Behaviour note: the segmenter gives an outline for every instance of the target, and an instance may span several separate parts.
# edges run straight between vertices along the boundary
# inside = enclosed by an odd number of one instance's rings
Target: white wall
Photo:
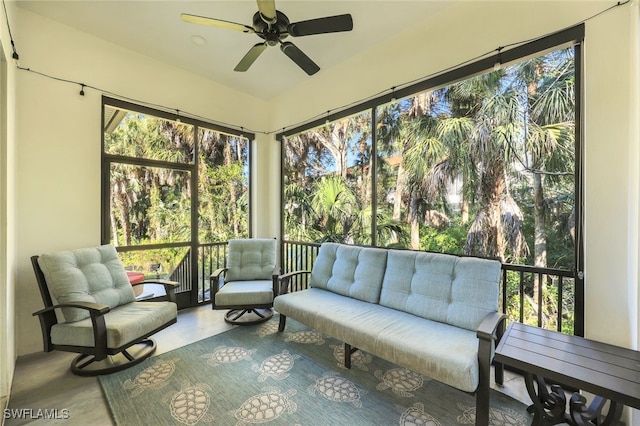
[[[18,100],[17,105],[17,172],[16,189],[19,220],[16,227],[17,239],[17,336],[18,354],[42,351],[38,321],[30,315],[42,306],[33,271],[29,261],[30,256],[50,251],[100,244],[100,179],[101,93],[85,88],[86,96],[79,96],[80,86],[57,81],[26,71],[17,71]],[[16,7],[18,20],[14,37],[20,41],[20,66],[65,79],[82,82],[123,96],[188,112],[199,116],[258,129],[267,127],[265,102],[111,44]]]
[[[638,348],[637,334],[638,330],[638,199],[639,189],[638,172],[639,168],[638,147],[638,46],[637,5],[614,10],[588,23],[585,44],[585,77],[586,83],[585,106],[585,179],[586,245],[585,250],[586,278],[585,332],[588,337],[624,346]]]
[[[14,185],[16,168],[15,159],[16,140],[15,133],[15,70],[11,59],[12,55],[7,28],[3,24],[0,34],[1,57],[0,62],[0,409],[4,409],[8,401],[12,382],[16,356],[15,283],[16,256],[15,207],[15,189]],[[15,5],[10,2],[7,6],[7,13],[12,23],[15,16]]]

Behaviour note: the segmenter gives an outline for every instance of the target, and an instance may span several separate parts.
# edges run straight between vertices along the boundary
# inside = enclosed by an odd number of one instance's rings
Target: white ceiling
[[[222,1],[218,0],[175,1],[155,0],[106,1],[102,0],[18,0],[19,7],[44,16],[100,38],[169,64],[173,65],[240,91],[265,99],[269,99],[314,76],[309,76],[276,47],[269,47],[246,73],[234,72],[233,69],[249,48],[262,40],[256,35],[218,28],[185,23],[179,18],[182,12],[250,25],[257,6],[255,0]],[[286,14],[291,22],[347,13],[353,15],[354,31],[293,38],[288,38],[321,67],[320,73],[433,16],[451,5],[454,1],[417,0],[407,1],[357,0],[339,1],[317,0],[294,1],[276,0],[276,8]],[[207,40],[205,45],[197,45],[192,40],[194,36]]]

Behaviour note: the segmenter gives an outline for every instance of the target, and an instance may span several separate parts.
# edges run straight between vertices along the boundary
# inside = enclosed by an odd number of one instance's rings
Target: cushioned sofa
[[[490,367],[495,346],[504,330],[505,317],[497,312],[501,263],[495,260],[413,251],[354,246],[332,243],[323,243],[311,271],[297,271],[280,276],[280,294],[274,299],[274,308],[280,315],[279,331],[284,331],[286,324],[286,317],[290,317],[325,334],[345,342],[345,366],[350,367],[350,355],[358,349],[377,356],[466,392],[476,393],[476,425],[487,425],[489,417],[489,403]],[[309,288],[299,291],[289,292],[289,283],[294,276],[310,273]],[[502,383],[502,366],[496,366],[496,382]]]

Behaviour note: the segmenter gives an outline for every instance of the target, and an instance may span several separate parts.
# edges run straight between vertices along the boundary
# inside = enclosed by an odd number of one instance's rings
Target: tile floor
[[[83,426],[89,424],[95,426],[109,426],[114,425],[97,377],[81,377],[73,375],[68,368],[74,354],[53,351],[49,353],[40,352],[19,357],[17,361],[9,404],[9,409],[29,408],[34,409],[68,409],[69,419],[47,420],[4,419],[4,424],[8,426],[19,425],[48,425]],[[158,346],[156,354],[160,354],[233,328],[223,320],[225,311],[213,311],[209,305],[179,311],[178,323],[154,335]],[[531,402],[524,387],[524,382],[520,376],[506,371],[504,387],[492,386],[506,394],[527,404]]]

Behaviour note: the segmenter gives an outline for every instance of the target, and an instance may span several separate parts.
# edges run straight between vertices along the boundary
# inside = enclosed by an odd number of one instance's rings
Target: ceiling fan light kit
[[[251,26],[228,21],[183,13],[181,17],[183,21],[194,24],[211,26],[249,33],[254,33],[265,41],[256,44],[249,50],[235,67],[233,71],[246,72],[268,46],[280,45],[280,50],[310,76],[320,71],[320,67],[294,44],[289,41],[284,41],[288,36],[297,37],[320,34],[350,31],[354,28],[351,15],[347,14],[325,17],[291,23],[286,15],[275,8],[275,0],[257,0],[259,10],[254,14]]]

